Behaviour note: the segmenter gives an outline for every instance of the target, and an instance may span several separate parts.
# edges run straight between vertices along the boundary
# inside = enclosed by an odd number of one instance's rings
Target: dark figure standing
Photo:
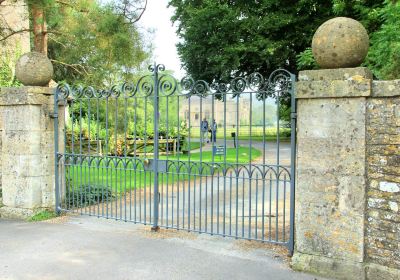
[[[212,125],[211,124],[211,129],[212,139],[213,143],[216,143],[217,133],[217,127],[218,127],[216,122],[214,118]]]

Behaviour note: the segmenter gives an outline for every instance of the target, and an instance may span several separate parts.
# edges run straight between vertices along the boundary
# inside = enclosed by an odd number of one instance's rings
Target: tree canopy
[[[306,49],[311,46],[312,37],[317,28],[325,21],[336,16],[347,16],[361,21],[371,35],[372,42],[377,41],[374,36],[382,37],[379,32],[386,26],[382,23],[389,21],[394,22],[397,15],[393,12],[391,16],[387,15],[384,9],[391,5],[393,1],[377,0],[282,0],[223,0],[219,1],[209,0],[170,0],[169,4],[176,9],[173,19],[178,25],[177,33],[182,41],[178,45],[178,51],[187,72],[195,78],[216,81],[225,80],[239,76],[246,75],[256,71],[266,75],[277,68],[283,67],[290,71],[295,73],[302,68],[312,67],[313,57],[309,58],[310,52]],[[387,40],[396,31],[393,24],[391,29],[386,27]],[[370,65],[379,58],[375,55],[368,60]]]
[[[133,15],[124,16],[122,11],[111,5],[102,6],[95,2],[89,4],[82,1],[80,8],[70,8],[56,11],[57,20],[49,24],[51,28],[56,30],[63,35],[49,34],[49,55],[55,66],[57,80],[80,81],[87,83],[100,85],[104,83],[110,84],[122,79],[128,79],[133,75],[134,70],[138,70],[149,54],[149,47],[135,26],[131,22]]]
[[[150,44],[144,40],[144,36],[138,31],[135,24],[141,17],[147,6],[147,0],[118,0],[114,1],[82,0],[65,1],[61,0],[28,0],[30,28],[22,30],[12,30],[0,27],[0,41],[7,40],[10,36],[23,32],[29,32],[32,36],[32,50],[47,54],[52,61],[55,68],[55,80],[71,82],[75,84],[80,82],[100,86],[131,77],[133,73],[138,71],[142,63],[148,58],[151,51]]]

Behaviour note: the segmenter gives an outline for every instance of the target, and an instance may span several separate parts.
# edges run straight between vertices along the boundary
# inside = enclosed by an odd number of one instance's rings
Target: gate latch
[[[165,160],[159,160],[155,161],[154,159],[147,159],[147,158],[143,160],[144,171],[154,171],[155,169],[155,164],[157,161],[158,167],[158,172],[165,173],[167,172],[167,161]]]

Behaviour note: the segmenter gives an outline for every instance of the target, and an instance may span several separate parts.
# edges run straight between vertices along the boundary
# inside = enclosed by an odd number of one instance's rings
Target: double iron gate
[[[56,205],[57,211],[65,211],[137,223],[152,225],[154,230],[162,227],[286,245],[292,252],[294,237],[295,146],[295,122],[294,75],[284,70],[276,70],[267,79],[258,73],[234,79],[228,83],[211,83],[184,78],[179,82],[165,70],[163,64],[149,67],[149,73],[131,82],[105,90],[79,86],[59,85],[55,95],[55,148]],[[288,110],[291,104],[290,120],[284,121],[280,114]],[[60,103],[65,104],[66,111],[57,109]]]

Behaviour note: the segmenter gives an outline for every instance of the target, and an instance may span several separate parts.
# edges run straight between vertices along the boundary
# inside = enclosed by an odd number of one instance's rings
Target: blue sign
[[[226,151],[225,146],[213,146],[213,155],[215,156],[219,155],[221,159],[221,156],[225,156],[226,155]]]

